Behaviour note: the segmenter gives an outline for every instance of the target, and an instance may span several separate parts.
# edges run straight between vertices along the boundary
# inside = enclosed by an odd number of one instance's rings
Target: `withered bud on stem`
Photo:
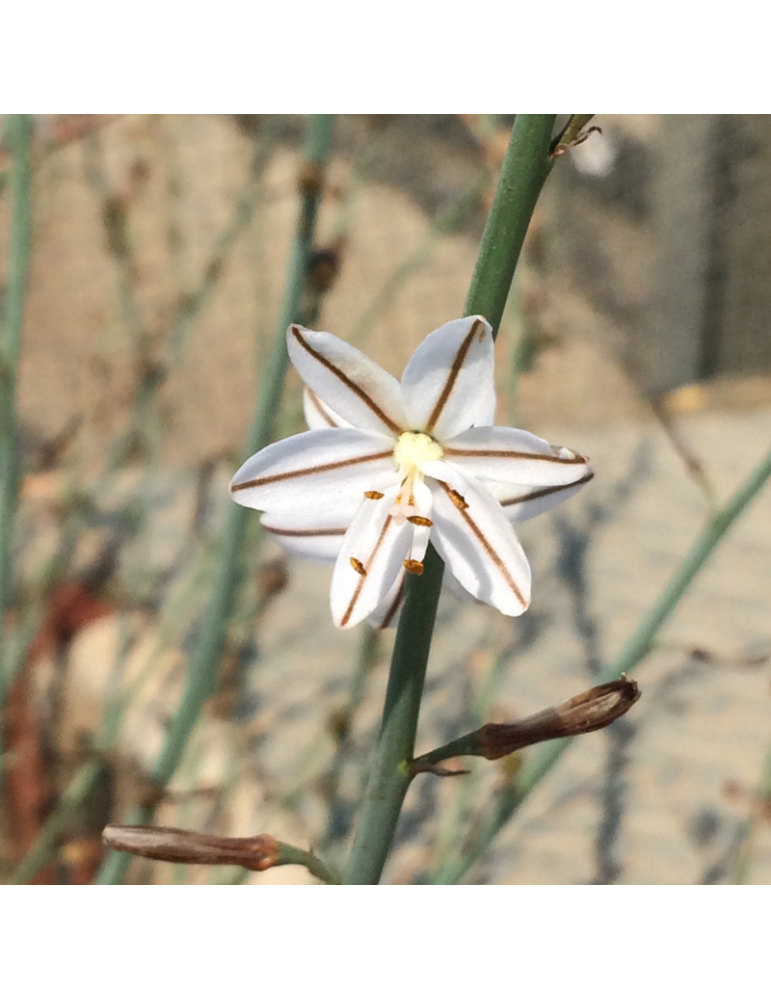
[[[518,722],[503,724],[487,724],[476,732],[480,755],[489,760],[495,760],[528,746],[548,740],[574,736],[598,730],[605,727],[627,712],[641,695],[637,683],[623,675],[618,680],[592,688],[556,707],[547,709]]]
[[[412,775],[428,772],[443,776],[448,773],[435,765],[442,761],[457,756],[480,756],[490,760],[496,760],[529,746],[550,740],[576,736],[603,728],[627,712],[641,695],[637,683],[622,674],[620,679],[591,688],[557,707],[544,710],[517,722],[501,724],[490,723],[414,760],[410,769]]]
[[[225,865],[235,865],[256,871],[264,871],[280,863],[281,845],[275,838],[265,835],[243,838],[222,837],[197,833],[174,828],[143,826],[124,826],[112,825],[105,828],[102,835],[104,842],[114,849],[156,860],[188,864]]]

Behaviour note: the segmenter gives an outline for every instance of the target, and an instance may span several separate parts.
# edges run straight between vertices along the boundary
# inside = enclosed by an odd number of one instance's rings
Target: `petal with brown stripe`
[[[380,435],[351,428],[331,428],[326,430],[312,430],[272,444],[247,460],[233,478],[230,489],[233,499],[246,506],[261,510],[275,510],[296,513],[347,507],[360,500],[366,490],[371,489],[380,476],[398,478],[393,459],[393,440]]]
[[[288,352],[293,364],[308,387],[313,390],[327,407],[355,427],[385,434],[397,435],[407,428],[403,407],[401,391],[398,381],[355,347],[327,332],[312,331],[292,324],[287,331]]]
[[[306,423],[310,429],[322,429],[332,427],[351,427],[352,425],[324,403],[317,394],[306,386],[303,393],[303,410]]]
[[[465,475],[517,485],[531,485],[535,487],[558,486],[574,483],[589,471],[588,460],[570,449],[552,446],[549,442],[526,431],[507,427],[470,428],[444,443],[444,459],[462,470]],[[427,475],[435,474],[426,466]]]
[[[414,527],[408,520],[398,524],[390,512],[400,486],[395,486],[385,492],[380,500],[365,499],[344,539],[340,554],[336,562],[331,585],[331,605],[333,621],[339,628],[349,628],[366,618],[382,604],[403,568],[403,563],[408,554]]]
[[[535,488],[531,485],[513,486],[485,480],[483,484],[501,505],[504,513],[508,520],[513,523],[522,522],[545,512],[574,495],[595,476],[592,471],[576,470],[584,472],[575,482],[565,485]]]
[[[324,563],[333,563],[339,555],[345,535],[356,513],[358,503],[345,510],[335,510],[305,514],[279,513],[267,513],[263,515],[262,526],[269,535],[290,554]]]
[[[431,516],[434,523],[431,539],[451,574],[476,599],[496,607],[506,615],[517,616],[523,613],[530,603],[531,573],[527,558],[511,526],[498,503],[482,485],[455,472],[452,483],[434,481],[430,483],[434,499]]]
[[[492,424],[495,406],[494,373],[494,348],[490,326],[482,316],[472,316],[447,323],[431,333],[416,349],[405,370],[401,381],[405,410],[411,429],[425,432],[442,441],[471,427]]]

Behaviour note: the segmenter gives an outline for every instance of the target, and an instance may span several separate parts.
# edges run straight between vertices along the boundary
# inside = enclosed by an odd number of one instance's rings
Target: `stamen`
[[[461,510],[467,509],[469,505],[462,496],[462,495],[452,488],[448,487],[447,492],[454,505]]]
[[[420,526],[431,527],[433,526],[433,522],[428,518],[418,515],[412,515],[407,518],[408,521],[414,525]]]
[[[363,563],[359,560],[353,557],[350,558],[350,563],[352,567],[357,573],[363,577],[367,575]]]
[[[369,491],[365,491],[364,496],[369,499],[376,500],[383,498],[384,494],[381,492],[373,490]]]
[[[424,564],[418,560],[406,559],[403,563],[404,568],[410,573],[418,576],[422,575],[424,568]]]

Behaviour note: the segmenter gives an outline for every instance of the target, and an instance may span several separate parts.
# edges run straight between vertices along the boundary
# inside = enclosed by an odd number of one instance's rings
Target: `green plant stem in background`
[[[32,236],[30,146],[31,120],[29,115],[9,115],[6,124],[6,142],[12,156],[11,179],[12,214],[3,322],[0,340],[0,668],[4,668],[4,630],[5,614],[11,599],[12,585],[12,547],[18,488],[18,436],[16,406],[17,371],[20,352]]]
[[[631,671],[648,653],[658,632],[671,615],[721,539],[771,477],[771,452],[769,452],[727,504],[712,517],[657,602],[628,641],[618,658],[599,675],[595,683],[605,683]],[[546,745],[528,760],[509,787],[502,792],[492,810],[479,827],[472,843],[460,857],[445,865],[433,881],[438,884],[453,884],[459,881],[485,852],[499,832],[530,793],[548,773],[573,740],[565,738]]]
[[[378,884],[390,849],[404,798],[410,781],[408,767],[413,755],[417,723],[444,565],[432,548],[428,548],[422,577],[410,577],[395,641],[383,715],[371,773],[354,842],[344,876],[345,884]],[[482,313],[497,331],[527,228],[539,193],[550,168],[549,149],[555,115],[519,115],[515,122],[493,204],[486,224],[466,304],[466,314]]]
[[[185,688],[179,705],[169,727],[164,745],[151,774],[152,783],[160,790],[166,787],[176,769],[203,705],[214,689],[218,663],[226,638],[228,621],[239,584],[239,565],[249,510],[233,503],[228,509],[217,570],[195,650],[189,663]],[[312,245],[320,196],[320,185],[306,184],[303,188],[302,206],[292,251],[282,313],[273,350],[262,377],[255,416],[244,447],[244,459],[271,442],[273,424],[279,405],[287,363],[285,334],[287,326],[298,318],[309,255]],[[305,160],[307,165],[321,170],[329,154],[333,116],[317,115],[311,117]],[[96,881],[102,884],[121,882],[131,857],[113,853],[103,864]],[[135,811],[127,821],[131,824],[146,824],[152,820],[153,808],[143,808]]]

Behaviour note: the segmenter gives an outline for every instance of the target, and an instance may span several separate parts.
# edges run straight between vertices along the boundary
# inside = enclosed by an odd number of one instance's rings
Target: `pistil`
[[[394,459],[402,479],[400,491],[389,513],[397,525],[404,524],[406,520],[420,516],[420,512],[415,504],[414,485],[416,481],[422,482],[424,478],[420,468],[423,462],[441,460],[443,453],[442,446],[426,433],[409,431],[401,434],[396,443],[394,450]]]

